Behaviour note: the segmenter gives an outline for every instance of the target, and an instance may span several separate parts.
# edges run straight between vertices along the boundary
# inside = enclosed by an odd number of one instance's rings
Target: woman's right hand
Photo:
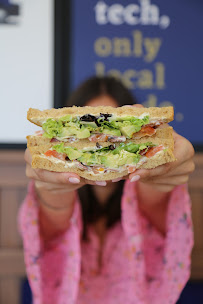
[[[74,173],[64,172],[60,173],[41,169],[35,169],[31,167],[32,157],[29,150],[30,149],[26,149],[24,159],[25,157],[26,165],[26,173],[27,177],[34,180],[36,189],[39,190],[44,190],[49,191],[54,194],[64,193],[71,192],[79,188],[85,184],[84,180],[80,178],[81,177]]]
[[[39,212],[40,234],[44,241],[49,241],[56,237],[68,229],[69,225],[69,221],[73,213],[75,200],[75,193],[74,191],[84,185],[85,183],[77,174],[66,172],[68,173],[63,173],[53,172],[45,170],[32,168],[31,164],[32,160],[32,157],[28,149],[26,149],[24,158],[26,162],[26,173],[27,177],[34,180],[35,186],[35,193],[38,199],[39,208]]]

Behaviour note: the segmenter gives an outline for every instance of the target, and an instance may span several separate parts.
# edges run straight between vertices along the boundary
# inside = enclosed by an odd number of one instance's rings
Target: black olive
[[[104,119],[102,120],[107,120],[108,122],[108,118],[112,116],[112,114],[108,114],[100,113],[100,117]]]
[[[96,117],[90,114],[86,114],[80,117],[81,122],[82,121],[92,122],[96,122]]]
[[[109,148],[110,150],[114,150],[116,147],[115,143],[114,145],[110,145]]]
[[[111,114],[106,114],[100,113],[100,116],[97,116],[95,122],[97,125],[97,126],[101,126],[101,123],[98,121],[105,122],[103,121],[108,121],[108,117],[111,117],[113,115]]]
[[[96,118],[95,122],[98,127],[102,126],[101,125]]]
[[[97,141],[96,143],[96,147],[99,149],[103,148],[102,147]]]

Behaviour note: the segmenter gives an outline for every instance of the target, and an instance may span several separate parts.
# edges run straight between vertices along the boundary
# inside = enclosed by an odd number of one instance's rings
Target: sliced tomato
[[[150,158],[154,156],[154,155],[160,151],[161,151],[165,148],[162,146],[155,146],[157,147],[153,147],[148,150],[145,155],[146,157]]]
[[[66,154],[64,153],[59,153],[55,150],[49,150],[43,154],[46,154],[44,155],[49,157],[52,156],[56,158],[64,161],[66,157]]]
[[[153,127],[149,126],[143,126],[140,131],[143,133],[146,133],[146,135],[151,135],[155,134],[156,131]]]
[[[143,126],[140,131],[133,134],[133,138],[135,139],[138,138],[136,139],[146,136],[151,136],[155,134],[156,133],[156,129],[152,128],[154,127],[148,126]]]

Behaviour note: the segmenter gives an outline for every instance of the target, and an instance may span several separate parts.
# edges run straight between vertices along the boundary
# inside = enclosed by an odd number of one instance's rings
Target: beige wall
[[[25,269],[23,259],[22,243],[17,228],[17,211],[25,195],[27,183],[28,181],[25,175],[25,165],[23,157],[24,151],[2,150],[0,152],[0,303],[7,304],[19,304],[20,288],[20,281],[25,275]],[[192,257],[192,279],[203,279],[203,196],[203,154],[197,154],[195,157],[196,169],[190,178],[189,187],[192,199],[193,207],[193,216],[195,239],[195,244]]]

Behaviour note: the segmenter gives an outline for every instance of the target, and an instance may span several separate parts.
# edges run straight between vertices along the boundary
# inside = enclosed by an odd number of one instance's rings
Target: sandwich
[[[174,145],[172,133],[172,127],[160,128],[160,125],[167,123],[173,120],[173,107],[159,108],[139,108],[128,106],[115,108],[111,107],[74,107],[41,111],[36,109],[29,109],[27,117],[29,121],[43,128],[35,134],[27,137],[27,144],[32,156],[32,167],[44,169],[59,172],[73,172],[87,179],[94,180],[109,180],[124,176],[140,168],[150,169],[175,160],[173,153]]]

